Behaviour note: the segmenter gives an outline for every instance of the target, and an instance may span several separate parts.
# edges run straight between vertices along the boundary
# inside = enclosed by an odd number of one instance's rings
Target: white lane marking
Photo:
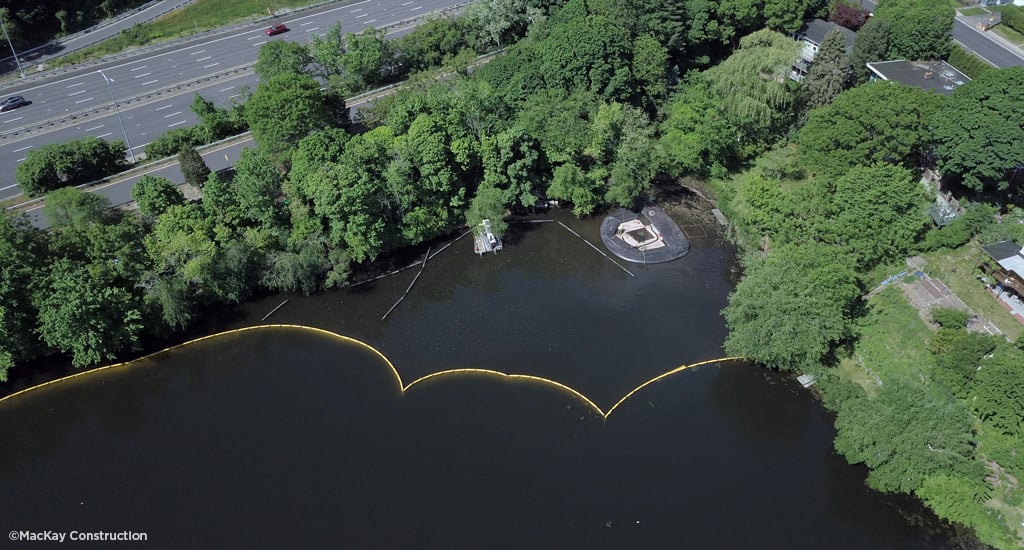
[[[23,157],[19,159],[18,158],[16,162],[20,162],[24,161],[27,157]]]
[[[69,97],[88,92],[88,90],[82,90],[78,91],[68,94]]]
[[[11,185],[4,187],[0,188],[0,192],[1,191],[17,187],[17,184],[13,185]],[[21,160],[25,160],[23,159],[19,159],[19,163]]]
[[[167,118],[181,114],[181,111],[178,111],[164,116],[163,118]]]
[[[306,26],[315,23],[315,21],[308,21],[310,22],[302,23],[298,26]]]
[[[13,152],[18,152],[26,150],[31,148],[35,146],[34,145],[31,145],[17,149],[14,149]]]
[[[13,122],[16,121],[20,120],[24,118],[23,116],[19,116],[19,117],[14,118],[3,121],[5,123]]]
[[[104,137],[112,135],[112,132],[109,132],[104,134],[96,136],[94,137],[100,138],[104,138]]]
[[[363,11],[363,8],[356,8],[358,9],[351,10],[350,13],[355,13],[361,11]]]
[[[173,104],[169,104],[155,109],[155,111],[159,111],[164,109],[173,107]]]
[[[130,68],[130,72],[134,72],[135,71],[144,69],[148,67],[149,66],[142,66],[131,69]]]
[[[79,83],[68,85],[67,88],[70,88],[80,86],[86,84],[83,82],[79,82]]]
[[[159,81],[160,80],[153,80],[139,84],[143,86],[155,83]]]
[[[85,129],[84,131],[87,132],[93,131],[104,127],[104,125],[99,125],[97,126]]]
[[[203,53],[205,53],[206,50],[201,50],[199,51],[193,52],[188,55],[192,56],[190,55],[195,55]]]
[[[171,124],[168,126],[169,128],[186,123],[186,122],[187,121],[184,120]]]
[[[199,62],[207,60],[212,58],[212,56],[207,56],[205,57],[196,59],[195,61]]]
[[[319,30],[319,27],[312,27],[314,28],[307,29],[304,31],[308,33],[311,32],[318,30]]]
[[[259,35],[256,36],[248,37],[247,40],[252,40],[257,39],[262,37]]]
[[[318,35],[319,37],[323,37],[326,36],[326,33],[319,33]]]
[[[206,69],[209,68],[216,66],[220,64],[219,62],[208,65],[206,65],[202,68]]]
[[[220,92],[225,92],[231,90],[235,88],[234,86],[231,86],[226,88],[218,90],[216,91]]]
[[[370,20],[363,23],[366,25],[368,25],[372,23],[376,22],[376,19],[372,20]]]
[[[143,148],[153,142],[147,142],[143,144],[131,148],[134,149]]]
[[[357,18],[355,19],[362,18],[368,16],[368,14],[363,14],[355,17]]]
[[[74,102],[77,104],[82,103],[88,101],[90,101],[94,99],[93,97],[89,97],[91,98],[87,98],[79,101]]]
[[[259,46],[266,43],[266,40],[263,41],[255,43],[253,43],[253,46]]]
[[[416,11],[422,9],[422,6],[416,6],[418,7],[411,8],[410,11]]]
[[[412,1],[408,1],[410,2],[406,2],[402,4],[401,5],[401,6],[405,6],[409,5],[413,3]]]
[[[135,79],[148,76],[152,74],[153,73],[148,72],[132,77],[135,78]]]

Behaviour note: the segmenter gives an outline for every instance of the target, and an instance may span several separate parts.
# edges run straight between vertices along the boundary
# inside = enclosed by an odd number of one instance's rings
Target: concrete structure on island
[[[613,212],[603,220],[600,231],[602,240],[607,249],[621,259],[635,263],[663,263],[683,257],[689,252],[690,245],[689,241],[681,229],[663,210],[655,206],[646,206],[638,213],[623,209]]]

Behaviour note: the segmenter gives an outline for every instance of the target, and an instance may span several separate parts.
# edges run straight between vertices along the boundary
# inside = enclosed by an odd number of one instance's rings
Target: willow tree
[[[786,77],[800,50],[800,44],[779,33],[768,30],[759,30],[741,39],[739,48],[726,60],[705,72],[713,95],[721,98],[723,109],[728,118],[745,131],[748,142],[763,142],[791,116],[794,98],[786,83]]]

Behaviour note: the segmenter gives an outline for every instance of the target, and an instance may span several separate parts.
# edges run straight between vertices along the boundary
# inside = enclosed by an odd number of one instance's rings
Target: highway
[[[247,68],[256,61],[260,45],[272,40],[285,40],[306,43],[315,35],[323,35],[334,23],[341,23],[343,32],[358,32],[370,27],[383,27],[457,4],[451,0],[364,0],[342,6],[336,5],[275,19],[286,24],[291,31],[272,37],[265,35],[266,24],[255,25],[226,34],[63,75],[21,87],[8,87],[3,95],[22,95],[34,104],[0,114],[0,200],[20,194],[14,179],[15,166],[33,149],[49,143],[66,141],[90,135],[107,139],[127,139],[136,154],[141,153],[146,144],[169,129],[197,123],[197,119],[189,108],[196,92],[221,105],[227,105],[244,86],[255,87],[257,79]],[[112,96],[117,100],[125,126],[123,131],[113,108]]]

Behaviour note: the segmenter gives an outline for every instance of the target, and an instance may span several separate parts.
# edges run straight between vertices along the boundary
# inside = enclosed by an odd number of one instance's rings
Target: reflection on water
[[[143,362],[58,384],[0,404],[0,506],[11,529],[145,530],[149,547],[544,548],[937,548],[953,546],[951,536],[922,514],[928,529],[909,525],[900,514],[917,510],[863,488],[864,473],[831,453],[831,418],[794,384],[748,366],[698,367],[650,385],[626,402],[605,422],[577,396],[534,381],[480,374],[438,376],[401,392],[392,369],[371,350],[335,337],[296,329],[260,329],[207,340]],[[638,276],[630,277],[563,231],[549,225],[527,231],[497,256],[478,258],[458,247],[430,262],[407,300],[384,323],[378,320],[410,281],[402,276],[356,290],[289,302],[271,321],[313,324],[366,340],[393,361],[405,382],[446,368],[479,367],[546,376],[580,390],[605,409],[638,384],[680,364],[717,357],[724,330],[717,315],[728,291],[728,250],[698,240],[686,260],[659,266],[631,266]],[[276,297],[251,305],[255,320],[282,300]],[[584,235],[594,224],[578,224]]]

